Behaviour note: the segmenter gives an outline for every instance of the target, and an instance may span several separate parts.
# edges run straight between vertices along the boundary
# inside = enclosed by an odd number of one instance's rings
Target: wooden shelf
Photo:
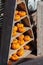
[[[24,44],[20,46],[21,47],[16,50],[10,49],[9,50],[9,57],[14,53],[16,52],[21,48],[27,44],[34,39],[31,38],[31,40],[26,42],[24,42]]]
[[[33,51],[29,50],[24,50],[24,54],[18,58],[20,58],[20,59],[25,57]],[[10,59],[10,57],[14,52],[14,50],[10,50],[9,55],[8,59],[9,57]]]
[[[13,20],[13,25],[12,26],[14,26],[16,22],[16,23],[21,21],[22,22],[21,20],[24,19],[25,17],[27,17],[29,21],[30,24],[29,25],[30,25],[29,27],[25,27],[25,31],[22,33],[17,32],[17,35],[13,37],[11,36],[10,45],[11,45],[13,39],[17,38],[18,36],[24,33],[30,29],[32,31],[32,27],[31,27],[30,19],[29,19],[28,12],[27,12],[27,8],[25,8],[26,7],[26,5],[24,0],[20,0],[20,1],[16,2],[16,4],[15,4],[15,10],[16,10],[16,8],[17,8],[18,4],[22,3],[23,2],[24,3],[24,7],[21,8],[24,9],[24,11],[26,11],[26,15],[20,18],[19,20],[16,21]],[[32,37],[30,41],[24,42],[24,44],[20,46],[20,48],[18,48],[17,50],[13,50],[11,48],[9,48],[9,56],[8,56],[8,60],[9,58],[13,53],[17,52],[21,48],[33,40],[34,40],[34,35],[33,35],[33,32],[32,32]],[[21,57],[19,57],[19,59],[26,57],[29,54],[33,51],[30,51],[30,50],[24,50],[24,54]],[[24,8],[25,8],[25,9]]]

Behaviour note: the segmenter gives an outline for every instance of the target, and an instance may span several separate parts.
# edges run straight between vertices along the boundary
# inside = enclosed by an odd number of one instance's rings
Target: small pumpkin
[[[31,39],[29,35],[25,35],[27,36],[24,36],[24,41],[29,41]]]
[[[23,40],[24,39],[24,35],[22,33],[18,38],[19,40]]]
[[[20,19],[20,15],[15,15],[14,18],[15,22],[16,21]]]
[[[15,31],[13,32],[17,31],[17,26],[13,26],[12,29],[12,31]]]
[[[24,54],[24,50],[22,49],[23,50],[19,49],[21,50],[17,51],[17,55],[20,56],[22,56]]]
[[[16,27],[17,25],[17,28],[23,27],[25,26],[21,23],[17,23]]]
[[[15,36],[16,36],[17,32],[16,31],[12,31],[12,37]]]
[[[13,61],[17,61],[19,58],[16,54],[15,56],[11,56],[10,59]]]
[[[24,44],[24,40],[18,40],[18,42],[20,45]]]
[[[20,48],[20,44],[18,43],[16,44],[12,43],[11,46],[12,49],[16,50],[16,49]]]
[[[17,43],[19,41],[17,39],[13,39],[12,43]]]
[[[30,48],[30,46],[26,45],[24,47],[25,50],[29,50]]]
[[[22,28],[18,28],[18,32],[22,33],[23,32],[25,31],[25,27],[20,27]]]
[[[26,12],[24,11],[19,11],[19,14],[21,17],[26,15]]]

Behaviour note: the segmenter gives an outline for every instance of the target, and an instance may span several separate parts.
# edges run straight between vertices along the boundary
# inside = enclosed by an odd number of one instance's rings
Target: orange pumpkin
[[[24,50],[19,49],[21,50],[17,51],[17,55],[20,56],[22,56],[24,54]]]
[[[13,31],[12,33],[12,37],[15,36],[16,36],[17,32]]]
[[[24,40],[18,40],[18,42],[20,45],[24,44]]]
[[[15,15],[17,15],[19,12],[17,9],[14,14]]]
[[[16,27],[17,25],[17,28],[23,27],[25,26],[21,23],[17,23]]]
[[[20,16],[19,15],[15,15],[14,18],[15,22],[16,21],[20,19]]]
[[[24,41],[29,41],[31,39],[30,36],[26,35],[25,37],[24,35]]]
[[[30,48],[30,46],[26,45],[25,44],[24,49],[29,50]]]
[[[13,32],[17,31],[17,26],[13,26],[12,28],[12,32],[15,31]]]
[[[11,46],[12,49],[16,50],[16,49],[20,48],[20,44],[18,43],[16,44],[12,43]]]
[[[17,43],[19,41],[17,39],[13,39],[12,43]]]
[[[26,15],[26,12],[24,11],[19,11],[19,14],[21,17]]]
[[[18,32],[20,32],[20,33],[25,31],[25,27],[20,27],[22,28],[18,28]]]
[[[16,54],[15,56],[11,56],[10,59],[13,61],[17,61],[19,58]]]
[[[19,40],[23,40],[24,39],[24,35],[22,33],[18,38]]]

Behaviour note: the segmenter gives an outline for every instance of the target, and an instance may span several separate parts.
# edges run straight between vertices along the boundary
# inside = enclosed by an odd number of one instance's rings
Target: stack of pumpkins
[[[25,31],[25,29],[24,24],[20,23],[17,23],[15,27],[14,25],[12,28],[12,36],[15,36],[17,33],[17,31],[21,33]]]
[[[29,50],[30,48],[30,46],[28,45],[26,45],[21,48],[20,47],[20,45],[24,44],[24,42],[26,42],[30,40],[31,39],[29,35],[25,35],[21,34],[18,38],[17,36],[17,39],[13,39],[13,40],[11,44],[11,49],[15,50],[19,48],[20,48],[20,50],[19,50],[15,53],[12,54],[10,58],[11,60],[15,61],[19,59],[19,57],[23,55],[24,54],[24,50]]]
[[[14,20],[16,21],[20,19],[22,17],[26,15],[26,12],[24,11],[20,11],[16,10],[14,14]]]
[[[29,35],[25,35],[25,37],[23,34],[21,35],[16,39],[13,39],[13,40],[11,44],[11,49],[17,50],[15,49],[21,48],[19,47],[25,43],[26,42],[31,40],[29,39],[31,39]]]
[[[10,60],[15,61],[17,61],[21,55],[22,56],[24,53],[25,48],[26,50],[30,49],[30,46],[26,45],[23,47],[15,53],[12,54],[10,58]]]

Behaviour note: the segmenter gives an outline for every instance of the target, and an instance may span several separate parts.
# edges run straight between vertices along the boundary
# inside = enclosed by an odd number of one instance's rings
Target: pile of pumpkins
[[[12,36],[16,36],[17,32],[17,31],[21,33],[25,31],[25,29],[24,24],[20,23],[17,23],[15,27],[14,25],[12,28]]]
[[[20,48],[20,46],[24,44],[26,42],[31,40],[29,39],[31,39],[29,35],[25,35],[25,37],[22,33],[17,39],[13,39],[12,43],[11,44],[11,49],[17,50],[16,49]]]
[[[22,56],[24,53],[24,49],[28,50],[29,48],[30,50],[30,46],[26,45],[23,47],[15,53],[14,53],[10,56],[10,60],[15,61],[17,61],[21,55]]]
[[[26,15],[26,12],[24,11],[20,11],[16,10],[14,14],[14,20],[16,21],[20,19],[22,17]]]

